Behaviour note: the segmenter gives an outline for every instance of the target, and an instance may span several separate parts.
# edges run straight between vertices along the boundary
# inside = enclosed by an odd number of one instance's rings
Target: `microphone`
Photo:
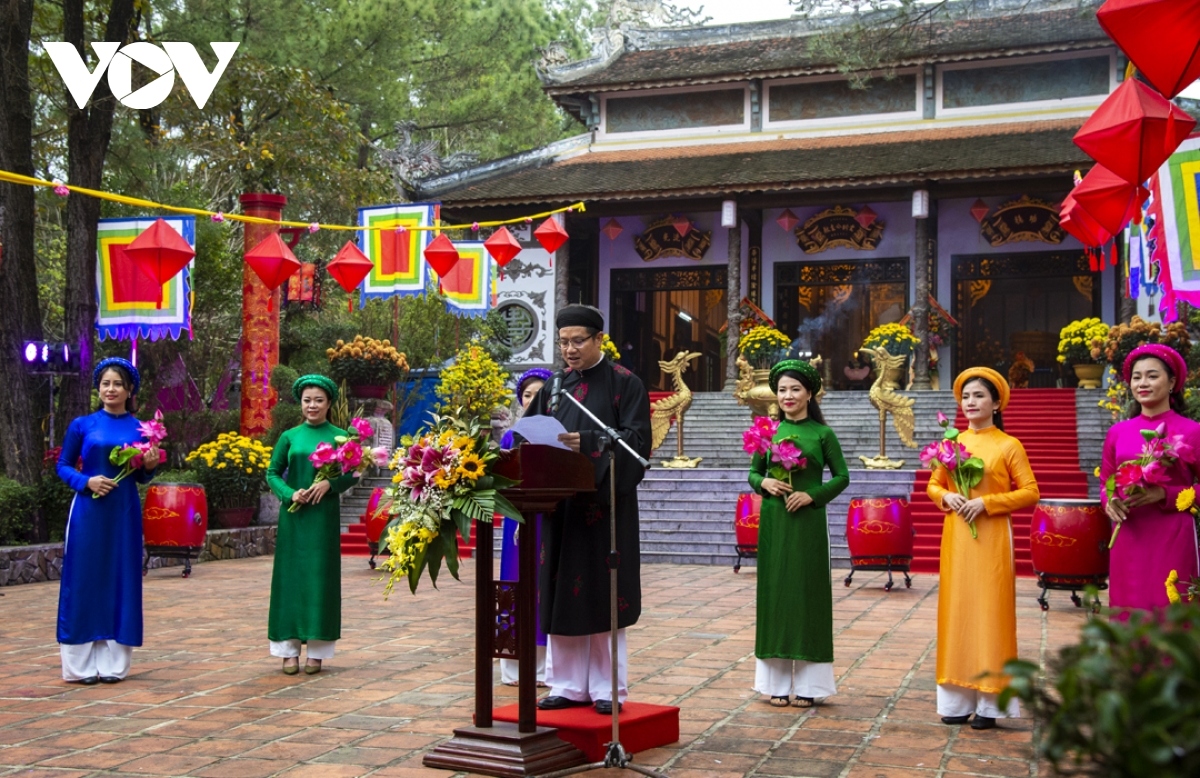
[[[551,386],[551,393],[547,408],[550,414],[554,414],[557,410],[560,398],[563,378],[563,371],[559,370],[553,374]]]

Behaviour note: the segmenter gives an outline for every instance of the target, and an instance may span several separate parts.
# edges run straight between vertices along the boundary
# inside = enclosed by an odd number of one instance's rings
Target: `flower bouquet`
[[[979,484],[983,477],[984,461],[978,457],[972,456],[965,446],[957,440],[959,432],[942,412],[938,412],[938,421],[944,432],[942,440],[932,442],[925,447],[919,455],[923,465],[934,471],[939,466],[947,470],[949,481],[955,492],[969,499],[970,489]],[[973,520],[969,524],[972,537],[977,539],[977,529]]]
[[[766,417],[756,417],[753,426],[743,433],[743,450],[751,456],[761,454],[768,457],[768,476],[787,483],[792,487],[792,477],[795,472],[804,469],[807,465],[807,461],[798,445],[790,439],[773,442],[774,437],[778,430],[779,421]]]
[[[1140,430],[1144,441],[1141,455],[1135,459],[1122,462],[1104,484],[1106,499],[1111,500],[1115,497],[1125,500],[1143,493],[1151,486],[1165,486],[1168,479],[1168,469],[1191,449],[1181,435],[1176,435],[1167,440],[1165,423],[1152,430]],[[1122,523],[1118,522],[1110,538],[1109,549],[1113,547]]]
[[[460,412],[450,416],[435,415],[432,425],[414,438],[406,436],[391,461],[393,486],[386,491],[383,503],[393,518],[385,530],[390,555],[381,568],[390,573],[385,592],[386,599],[397,581],[407,578],[411,592],[415,593],[422,573],[428,566],[431,582],[434,586],[443,560],[451,575],[458,580],[458,534],[470,538],[471,521],[491,522],[497,514],[522,522],[522,514],[498,490],[517,485],[513,481],[494,474],[491,467],[500,456],[500,449],[490,438],[490,428],[485,421],[467,414]]]
[[[144,456],[150,451],[157,448],[167,435],[161,410],[157,410],[152,420],[138,423],[138,430],[144,441],[114,447],[109,455],[109,462],[115,466],[120,467],[122,471],[113,479],[116,484],[143,466]],[[92,499],[100,498],[100,493],[92,492]]]
[[[362,475],[371,464],[381,467],[387,466],[390,452],[385,447],[364,448],[363,444],[369,441],[375,432],[366,420],[356,416],[350,423],[347,435],[334,437],[338,446],[325,442],[320,443],[308,458],[316,469],[313,485],[326,480],[331,480],[339,476],[351,473]],[[288,513],[296,513],[302,508],[302,503],[292,502],[288,509]]]

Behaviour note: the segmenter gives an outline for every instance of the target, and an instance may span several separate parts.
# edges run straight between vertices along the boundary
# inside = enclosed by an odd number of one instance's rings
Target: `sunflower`
[[[448,489],[454,485],[458,479],[456,475],[452,472],[448,472],[444,470],[439,470],[434,476],[434,482],[435,486],[441,489]]]
[[[453,447],[458,450],[465,453],[473,451],[475,442],[474,439],[466,435],[458,435],[453,441]]]
[[[456,471],[460,476],[473,482],[484,474],[484,462],[477,454],[471,453],[466,453],[461,457]]]

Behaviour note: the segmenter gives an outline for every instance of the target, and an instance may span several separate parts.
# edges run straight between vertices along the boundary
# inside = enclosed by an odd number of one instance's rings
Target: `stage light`
[[[26,361],[32,363],[37,359],[38,349],[38,343],[30,341],[25,343],[24,350],[24,357]]]
[[[47,343],[41,343],[41,363],[49,363],[50,345]]]

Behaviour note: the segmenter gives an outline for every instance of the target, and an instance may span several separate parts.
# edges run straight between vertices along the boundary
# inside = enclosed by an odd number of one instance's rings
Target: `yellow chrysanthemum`
[[[1178,579],[1178,574],[1176,570],[1172,569],[1169,574],[1165,582],[1166,593],[1169,600],[1172,604],[1179,603],[1181,599],[1176,586]]]
[[[1196,493],[1192,486],[1181,491],[1176,500],[1176,511],[1189,511],[1195,503]]]
[[[473,482],[484,474],[484,462],[479,456],[473,453],[468,453],[462,457],[456,471],[460,476]]]

